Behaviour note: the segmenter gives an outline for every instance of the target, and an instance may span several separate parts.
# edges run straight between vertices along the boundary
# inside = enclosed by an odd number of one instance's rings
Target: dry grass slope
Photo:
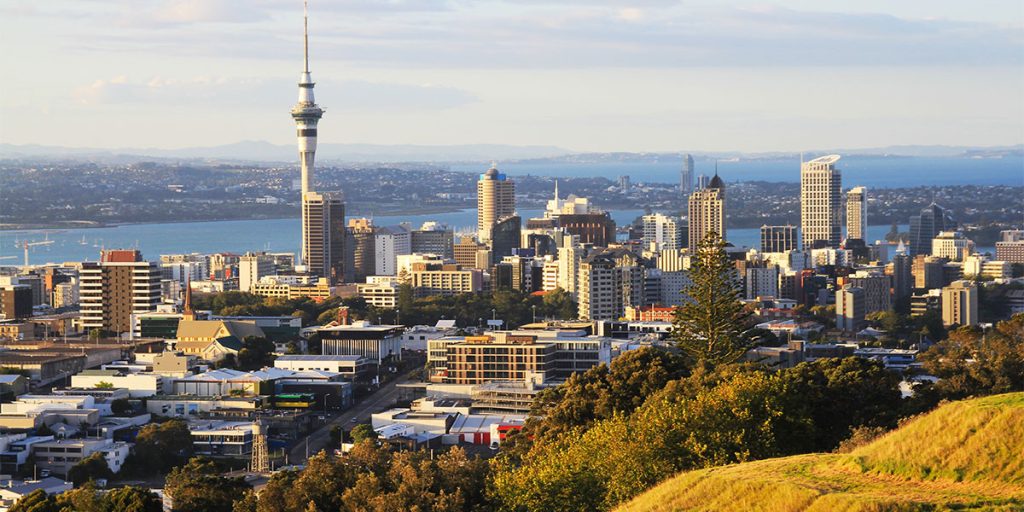
[[[618,508],[619,512],[652,511],[874,512],[955,510],[1024,511],[1024,393],[1013,393],[947,404],[848,454],[809,454],[682,473]]]

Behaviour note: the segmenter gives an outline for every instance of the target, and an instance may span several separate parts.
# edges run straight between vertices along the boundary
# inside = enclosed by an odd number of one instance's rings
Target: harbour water
[[[98,260],[101,248],[139,248],[147,259],[156,259],[160,254],[229,252],[240,253],[263,250],[279,252],[298,252],[299,218],[284,219],[120,225],[111,227],[83,229],[0,231],[0,265],[21,265],[24,255],[22,242],[52,241],[50,244],[30,247],[29,262],[33,264]],[[474,208],[442,214],[408,215],[399,217],[379,216],[373,219],[376,225],[393,225],[408,221],[414,228],[427,221],[435,221],[447,224],[458,232],[468,232],[475,228],[476,214]],[[759,243],[759,229],[728,229],[728,241],[737,246],[757,247]],[[611,212],[618,226],[627,224],[644,212],[638,210],[620,210]],[[892,226],[868,226],[869,240],[883,239]],[[524,218],[540,216],[540,210],[532,209],[519,211]],[[900,231],[907,231],[907,225],[899,226]]]

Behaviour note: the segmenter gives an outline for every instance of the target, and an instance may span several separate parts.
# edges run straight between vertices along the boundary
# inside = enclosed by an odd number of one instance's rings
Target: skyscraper
[[[155,310],[160,301],[161,289],[160,284],[161,272],[156,263],[143,260],[140,252],[136,250],[108,250],[102,252],[101,262],[83,262],[80,274],[80,300],[82,328],[87,331],[98,329],[116,334],[132,331],[132,315]]]
[[[848,191],[847,196],[847,205],[846,209],[847,239],[855,239],[866,240],[867,222],[867,191],[864,186],[855,187]]]
[[[824,247],[838,247],[841,241],[841,222],[842,214],[841,191],[841,175],[839,170],[835,168],[835,163],[840,159],[840,155],[827,155],[801,164],[801,230],[804,249]]]
[[[724,241],[726,237],[725,212],[725,188],[724,183],[716,173],[706,188],[698,189],[690,195],[688,207],[688,218],[689,222],[688,245],[691,252],[697,249],[701,240],[705,237],[708,232],[715,231]]]
[[[344,204],[335,194],[329,193],[308,192],[303,194],[302,213],[304,233],[302,250],[305,264],[310,272],[327,279],[332,283],[343,282],[345,274],[345,209]]]
[[[693,157],[689,154],[685,154],[683,158],[683,163],[680,175],[680,191],[683,196],[686,197],[693,192],[694,166],[694,162]]]
[[[931,254],[932,241],[940,232],[945,231],[955,230],[956,226],[949,211],[933,202],[921,211],[919,215],[910,217],[910,242],[909,247],[911,256]]]
[[[496,164],[492,163],[491,168],[481,175],[477,184],[478,204],[478,238],[480,242],[487,242],[491,240],[493,227],[499,221],[515,214],[515,189],[514,182],[508,179],[505,175],[498,172]]]

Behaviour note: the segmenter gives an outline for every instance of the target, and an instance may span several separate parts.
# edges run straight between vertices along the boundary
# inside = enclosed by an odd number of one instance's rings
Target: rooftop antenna
[[[554,181],[554,198],[557,204],[558,199],[559,197],[558,185],[558,181],[557,177]]]
[[[308,0],[304,0],[304,72],[309,74],[309,68],[308,64],[309,60],[308,49]]]
[[[715,176],[718,176],[718,159],[715,159]]]

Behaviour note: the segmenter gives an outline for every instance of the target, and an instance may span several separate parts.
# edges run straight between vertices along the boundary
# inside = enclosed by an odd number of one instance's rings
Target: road
[[[397,384],[405,382],[411,374],[422,369],[416,367],[385,385],[356,405],[329,421],[322,427],[310,433],[306,438],[308,442],[308,454],[312,455],[327,447],[330,441],[330,431],[332,426],[339,425],[345,430],[349,430],[358,423],[368,422],[372,414],[392,405],[397,399],[399,395]],[[307,456],[307,442],[300,441],[289,451],[288,464],[300,465],[305,463]]]

